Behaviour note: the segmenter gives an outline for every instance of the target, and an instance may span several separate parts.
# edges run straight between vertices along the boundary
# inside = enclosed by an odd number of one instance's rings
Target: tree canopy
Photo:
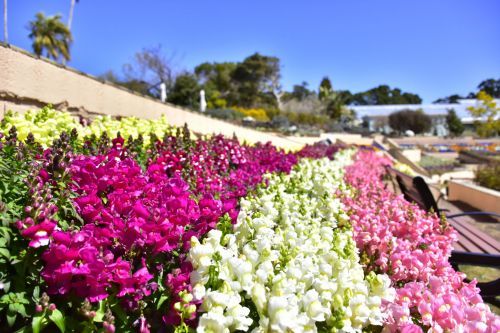
[[[48,57],[53,59],[56,61],[63,60],[70,61],[70,47],[72,40],[72,36],[70,31],[67,27],[61,20],[61,15],[47,16],[40,12],[36,14],[35,20],[34,20],[29,23],[29,28],[30,32],[29,37],[32,41],[32,45],[33,51],[36,55],[40,56],[44,54]]]
[[[293,99],[297,100],[298,101],[303,101],[310,96],[315,95],[315,92],[313,91],[308,88],[308,83],[304,81],[299,85],[294,85],[291,92],[285,92],[282,97],[283,101],[289,101]]]
[[[410,130],[417,134],[428,132],[430,130],[432,123],[431,118],[427,115],[421,110],[416,111],[405,109],[393,113],[389,115],[389,124],[392,129],[400,133],[404,133],[405,131]]]
[[[498,79],[488,79],[483,81],[478,85],[477,90],[482,91],[490,96],[494,98],[500,98],[500,78]]]
[[[416,94],[405,92],[398,88],[393,89],[386,85],[380,85],[376,87],[368,90],[367,91],[354,94],[352,96],[348,102],[349,105],[382,105],[405,104],[422,104],[422,99]]]
[[[461,120],[457,115],[454,109],[449,109],[447,115],[446,120],[448,129],[450,133],[451,136],[459,136],[464,132],[465,128]]]
[[[178,75],[167,99],[171,103],[195,109],[199,109],[199,93],[201,89],[197,79],[194,75],[188,72]]]
[[[464,98],[473,99],[478,98],[479,92],[482,91],[486,93],[490,96],[494,98],[500,98],[500,78],[496,79],[490,78],[492,79],[487,79],[482,81],[477,87],[477,93],[473,92],[469,93],[466,97],[458,94],[454,94],[443,98],[440,98],[432,103],[457,103],[459,99],[466,99]]]
[[[322,100],[326,99],[328,96],[332,94],[333,90],[333,88],[330,79],[326,76],[324,76],[320,83],[319,90],[318,96],[319,94],[319,99]]]
[[[479,105],[475,107],[469,107],[468,110],[473,117],[484,118],[483,121],[476,121],[475,126],[476,126],[476,130],[479,136],[484,137],[496,136],[500,134],[500,120],[498,116],[500,111],[500,107],[498,107],[493,97],[483,91],[480,91],[477,97],[479,101]]]
[[[458,103],[459,100],[465,98],[457,94],[454,94],[443,98],[439,98],[432,103],[437,104],[451,104]]]
[[[280,89],[279,82],[281,77],[280,70],[280,62],[277,57],[267,56],[256,53],[246,58],[243,62],[238,63],[231,77],[235,87],[238,104],[244,107],[277,107],[278,103],[275,95],[276,91]],[[237,101],[232,101],[232,104]]]

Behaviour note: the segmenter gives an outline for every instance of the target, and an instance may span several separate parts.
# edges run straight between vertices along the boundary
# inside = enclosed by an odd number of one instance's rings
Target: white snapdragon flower
[[[197,329],[197,333],[229,333],[230,331],[227,324],[227,319],[224,315],[223,310],[219,308],[212,308],[209,312],[205,313],[200,317]]]
[[[202,244],[193,239],[189,258],[195,270],[192,274],[193,294],[196,299],[203,299],[199,331],[228,332],[253,328],[252,332],[317,332],[317,322],[321,322],[329,328],[342,327],[343,332],[359,332],[369,324],[378,325],[384,320],[380,307],[383,300],[393,300],[394,293],[387,276],[372,274],[365,277],[350,229],[344,227],[349,219],[343,208],[341,201],[335,194],[337,190],[346,191],[346,186],[343,182],[344,168],[352,163],[353,150],[344,150],[336,155],[336,159],[302,160],[289,175],[267,175],[268,186],[258,188],[255,195],[241,200],[241,208],[233,234],[225,236],[222,247],[220,232],[209,232]],[[257,314],[251,312],[247,302],[251,302]]]
[[[248,331],[249,327],[253,324],[253,320],[248,317],[250,310],[246,307],[244,307],[239,304],[235,304],[235,305],[228,308],[225,313],[227,318],[230,318],[228,325],[232,329],[230,330]]]
[[[282,296],[273,296],[269,299],[268,304],[268,310],[270,326],[270,329],[275,332],[301,332],[300,326],[301,327],[300,323],[298,320],[299,309],[295,295],[290,295],[289,298]]]
[[[203,283],[198,283],[194,285],[192,292],[195,300],[201,300],[205,297],[206,293],[206,289]]]

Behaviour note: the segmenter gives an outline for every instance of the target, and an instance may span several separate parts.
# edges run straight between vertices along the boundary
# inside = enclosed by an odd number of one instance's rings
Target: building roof
[[[365,116],[370,116],[374,117],[387,116],[394,112],[405,109],[415,110],[422,109],[426,114],[435,116],[440,115],[446,115],[449,109],[454,109],[458,116],[463,119],[470,118],[470,114],[467,109],[469,106],[478,106],[478,100],[474,99],[462,99],[457,102],[459,103],[437,104],[409,104],[387,105],[377,105],[355,106],[348,106],[348,108],[355,111],[358,118],[362,118]],[[500,99],[495,99],[497,105],[500,105]]]

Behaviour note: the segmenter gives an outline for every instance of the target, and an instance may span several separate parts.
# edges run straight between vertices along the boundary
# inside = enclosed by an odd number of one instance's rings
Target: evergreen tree
[[[451,136],[460,136],[464,131],[464,126],[462,122],[458,116],[457,117],[455,110],[451,108],[448,112],[446,119],[448,128],[449,131]]]
[[[333,93],[333,88],[330,80],[326,75],[322,80],[319,87],[319,99],[323,101],[324,100]]]

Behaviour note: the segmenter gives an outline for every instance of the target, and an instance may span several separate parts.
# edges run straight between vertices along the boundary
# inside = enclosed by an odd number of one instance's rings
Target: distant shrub
[[[287,128],[290,126],[290,122],[288,118],[284,115],[276,115],[278,116],[274,116],[272,120],[272,126],[275,128]]]
[[[480,185],[500,192],[500,163],[492,163],[484,166],[480,166],[476,172],[475,181]]]
[[[209,97],[207,101],[207,105],[208,109],[225,109],[227,106],[227,100],[224,100],[226,99],[220,97],[220,92],[216,91],[209,95]]]
[[[266,122],[270,121],[270,118],[266,112],[266,110],[262,108],[250,108],[252,109],[237,107],[232,107],[232,109],[242,114],[246,117],[248,116],[253,118],[258,121],[262,122]]]
[[[215,118],[226,120],[238,120],[242,119],[245,115],[235,110],[229,109],[212,109],[206,111],[207,114]]]
[[[284,113],[291,122],[299,124],[312,125],[322,126],[329,122],[330,120],[328,116],[320,114],[303,113],[291,112],[286,112],[288,113]]]
[[[424,133],[430,130],[432,123],[431,118],[427,115],[421,110],[414,111],[412,110],[406,109],[389,114],[389,124],[392,129],[400,133],[404,133],[405,131],[410,130],[414,132],[415,134]]]

